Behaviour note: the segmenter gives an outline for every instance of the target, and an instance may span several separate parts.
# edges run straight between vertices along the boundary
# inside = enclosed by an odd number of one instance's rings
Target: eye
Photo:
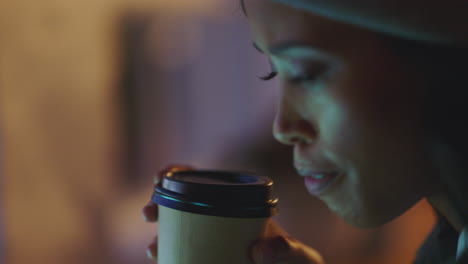
[[[287,81],[293,84],[298,84],[312,82],[316,82],[322,79],[326,73],[326,69],[325,65],[321,64],[310,64],[303,67],[303,70],[296,74],[288,77],[286,77]]]
[[[298,84],[302,83],[309,82],[317,81],[319,78],[319,74],[305,74],[303,75],[299,75],[287,78],[288,81],[293,84]]]

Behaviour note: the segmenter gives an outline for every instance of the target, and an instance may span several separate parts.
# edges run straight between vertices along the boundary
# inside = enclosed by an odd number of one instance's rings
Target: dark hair
[[[447,146],[459,156],[458,166],[467,166],[463,169],[468,173],[468,152],[468,92],[468,67],[466,67],[468,60],[468,49],[459,47],[430,47],[419,51],[424,53],[419,56],[420,61],[426,65],[429,79],[427,96],[426,101],[426,114],[425,123],[427,128],[434,137]],[[449,197],[466,227],[468,224],[468,175],[450,175],[450,177],[445,177],[441,175],[443,182],[447,185]]]
[[[425,89],[426,98],[425,98],[427,118],[426,123],[427,128],[430,132],[435,134],[438,138],[443,139],[459,152],[464,153],[468,159],[468,127],[466,124],[467,120],[468,84],[468,47],[457,47],[429,44],[402,39],[397,39],[393,38],[390,43],[398,56],[404,57],[406,62],[411,63],[411,67],[416,69],[427,77]]]
[[[408,40],[397,37],[387,36],[389,45],[396,55],[401,57],[413,69],[417,69],[423,76],[427,78],[424,82],[424,96],[423,100],[424,114],[424,128],[427,133],[425,136],[435,139],[455,153],[457,157],[457,166],[464,166],[463,170],[468,172],[468,47],[458,46],[437,45]],[[455,208],[464,225],[468,227],[468,175],[448,175],[440,175],[442,183],[446,185],[448,197]]]

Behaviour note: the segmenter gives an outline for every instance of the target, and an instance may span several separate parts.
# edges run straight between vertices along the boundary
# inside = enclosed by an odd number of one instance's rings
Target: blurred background
[[[253,49],[245,19],[236,1],[228,0],[92,0],[69,1],[47,0],[1,0],[0,8],[0,263],[17,264],[35,263],[40,264],[107,264],[153,263],[146,259],[145,248],[156,233],[156,224],[144,223],[140,212],[151,196],[153,176],[166,165],[175,163],[190,164],[203,168],[246,170],[272,177],[276,183],[276,192],[281,201],[278,221],[291,235],[320,250],[329,264],[378,263],[410,263],[417,248],[434,223],[434,217],[426,202],[421,203],[397,220],[381,228],[369,230],[355,229],[333,216],[323,204],[307,194],[300,178],[293,173],[290,149],[274,142],[270,130],[273,118],[278,84],[274,81],[262,82],[257,78],[269,72],[268,61]]]

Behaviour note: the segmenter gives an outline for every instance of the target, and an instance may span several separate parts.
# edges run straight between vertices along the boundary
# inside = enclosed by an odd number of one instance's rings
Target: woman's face
[[[413,69],[392,51],[387,38],[369,31],[330,20],[266,0],[245,0],[245,6],[255,45],[269,58],[280,80],[281,94],[273,129],[274,136],[281,142],[294,147],[294,166],[305,179],[305,184],[309,192],[322,200],[337,214],[353,225],[364,227],[379,226],[397,217],[431,192],[433,184],[427,168],[428,161],[423,152],[422,105],[422,77],[418,75],[418,69]]]

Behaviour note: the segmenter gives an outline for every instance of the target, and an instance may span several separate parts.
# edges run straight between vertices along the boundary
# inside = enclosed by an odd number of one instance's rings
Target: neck
[[[446,195],[438,194],[439,195],[434,195],[427,197],[428,202],[429,202],[434,209],[435,210],[441,215],[447,219],[447,220],[452,226],[456,231],[460,232],[463,228],[463,224],[456,211],[453,207],[449,201],[448,197]]]
[[[460,233],[463,228],[463,222],[448,194],[451,190],[443,186],[447,186],[447,181],[456,179],[465,174],[464,166],[461,166],[459,156],[447,146],[443,144],[435,144],[433,143],[430,150],[432,158],[433,169],[436,174],[436,178],[441,179],[438,185],[440,189],[436,190],[435,194],[427,196],[428,201],[439,214],[446,218],[451,225]],[[453,182],[449,186],[455,186]]]

